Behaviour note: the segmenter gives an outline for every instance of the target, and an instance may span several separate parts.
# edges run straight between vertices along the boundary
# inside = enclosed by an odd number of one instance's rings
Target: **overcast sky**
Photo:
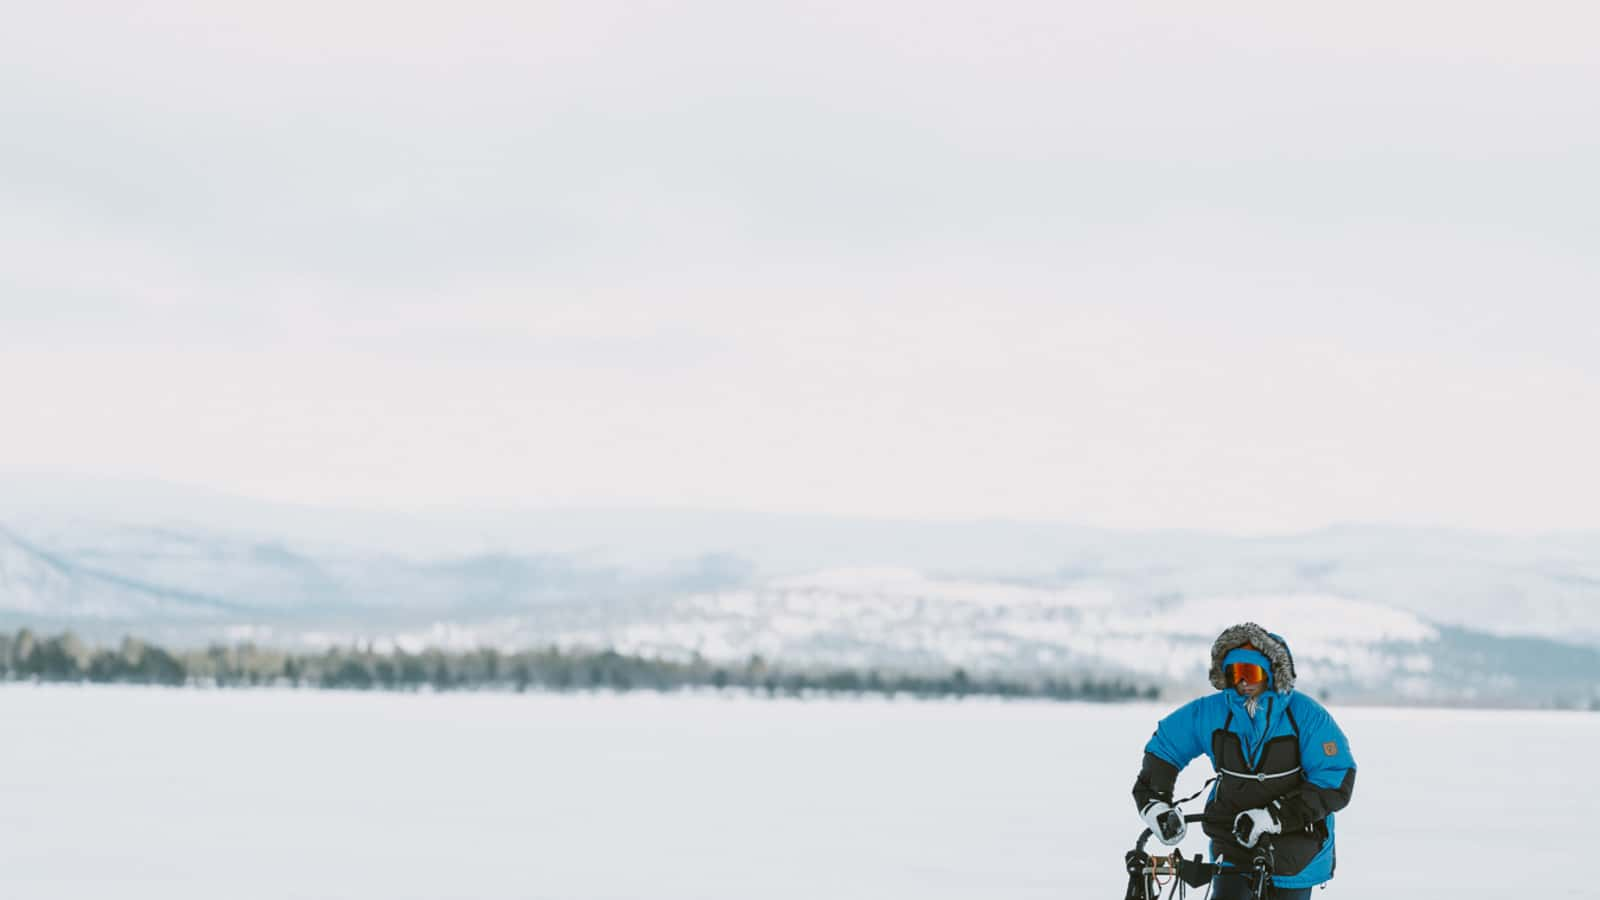
[[[735,2],[78,2],[19,8],[0,32],[0,466],[169,479],[262,498],[324,504],[667,505],[928,518],[1013,517],[1109,526],[1278,531],[1346,521],[1449,524],[1502,531],[1600,527],[1600,58],[1592,3],[1079,3],[1056,0]]]

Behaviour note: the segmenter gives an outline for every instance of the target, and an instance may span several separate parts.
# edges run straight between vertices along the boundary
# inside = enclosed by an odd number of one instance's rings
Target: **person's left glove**
[[[1264,834],[1282,834],[1282,822],[1272,808],[1255,808],[1240,813],[1235,819],[1233,831],[1234,836],[1243,847],[1253,848]]]

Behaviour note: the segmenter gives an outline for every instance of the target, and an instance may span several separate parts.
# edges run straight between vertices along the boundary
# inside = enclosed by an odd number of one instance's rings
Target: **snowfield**
[[[712,696],[407,695],[13,686],[0,687],[0,896],[23,898],[551,898],[730,898],[915,898],[1114,898],[1124,889],[1121,858],[1140,828],[1127,793],[1160,707],[996,702],[778,701]],[[1600,714],[1335,708],[1362,768],[1353,805],[1339,817],[1339,874],[1322,898],[1436,898],[1600,897],[1600,878],[1587,863],[1600,791],[1582,763],[1600,743]],[[1208,774],[1201,759],[1179,784],[1195,790]]]

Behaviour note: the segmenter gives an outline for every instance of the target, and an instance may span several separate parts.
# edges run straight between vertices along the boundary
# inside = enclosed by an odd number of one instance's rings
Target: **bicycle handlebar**
[[[1256,880],[1253,896],[1259,896],[1270,879],[1273,866],[1273,848],[1269,836],[1255,848],[1253,866],[1242,871],[1250,873]],[[1147,842],[1153,835],[1153,831],[1147,827],[1140,834],[1134,850],[1127,854],[1129,872],[1138,878],[1140,870],[1149,875],[1154,861],[1144,850]],[[1182,821],[1189,823],[1232,824],[1225,816],[1210,816],[1202,814],[1185,814]],[[1188,868],[1190,864],[1181,859],[1181,853],[1175,860],[1180,877],[1193,886],[1200,886],[1189,879]],[[1208,881],[1216,870],[1212,864],[1203,864],[1199,870],[1201,879]],[[1194,862],[1200,862],[1197,855]]]
[[[1270,834],[1267,840],[1263,841],[1256,849],[1256,869],[1263,871],[1270,870],[1270,857],[1271,853]],[[1204,814],[1186,814],[1183,819],[1187,823],[1195,823],[1232,824],[1226,816],[1208,816]],[[1153,835],[1152,830],[1147,827],[1142,832],[1136,844],[1135,851],[1143,854],[1146,843]],[[1261,851],[1267,851],[1264,856]]]

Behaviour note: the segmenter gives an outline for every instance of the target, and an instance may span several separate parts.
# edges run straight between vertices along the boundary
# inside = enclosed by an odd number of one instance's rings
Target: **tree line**
[[[600,690],[665,692],[708,688],[774,696],[869,695],[943,698],[977,696],[1109,702],[1157,698],[1159,690],[1120,679],[1073,678],[1065,675],[1026,677],[968,673],[964,668],[922,672],[779,666],[756,656],[735,664],[713,662],[697,655],[687,661],[622,654],[609,649],[594,651],[551,647],[510,652],[487,648],[462,651],[431,649],[418,652],[335,646],[320,652],[288,652],[247,643],[170,651],[130,636],[115,647],[92,647],[70,632],[46,638],[24,628],[13,635],[0,633],[0,680],[226,687],[273,686],[386,691],[531,690],[563,692]]]

